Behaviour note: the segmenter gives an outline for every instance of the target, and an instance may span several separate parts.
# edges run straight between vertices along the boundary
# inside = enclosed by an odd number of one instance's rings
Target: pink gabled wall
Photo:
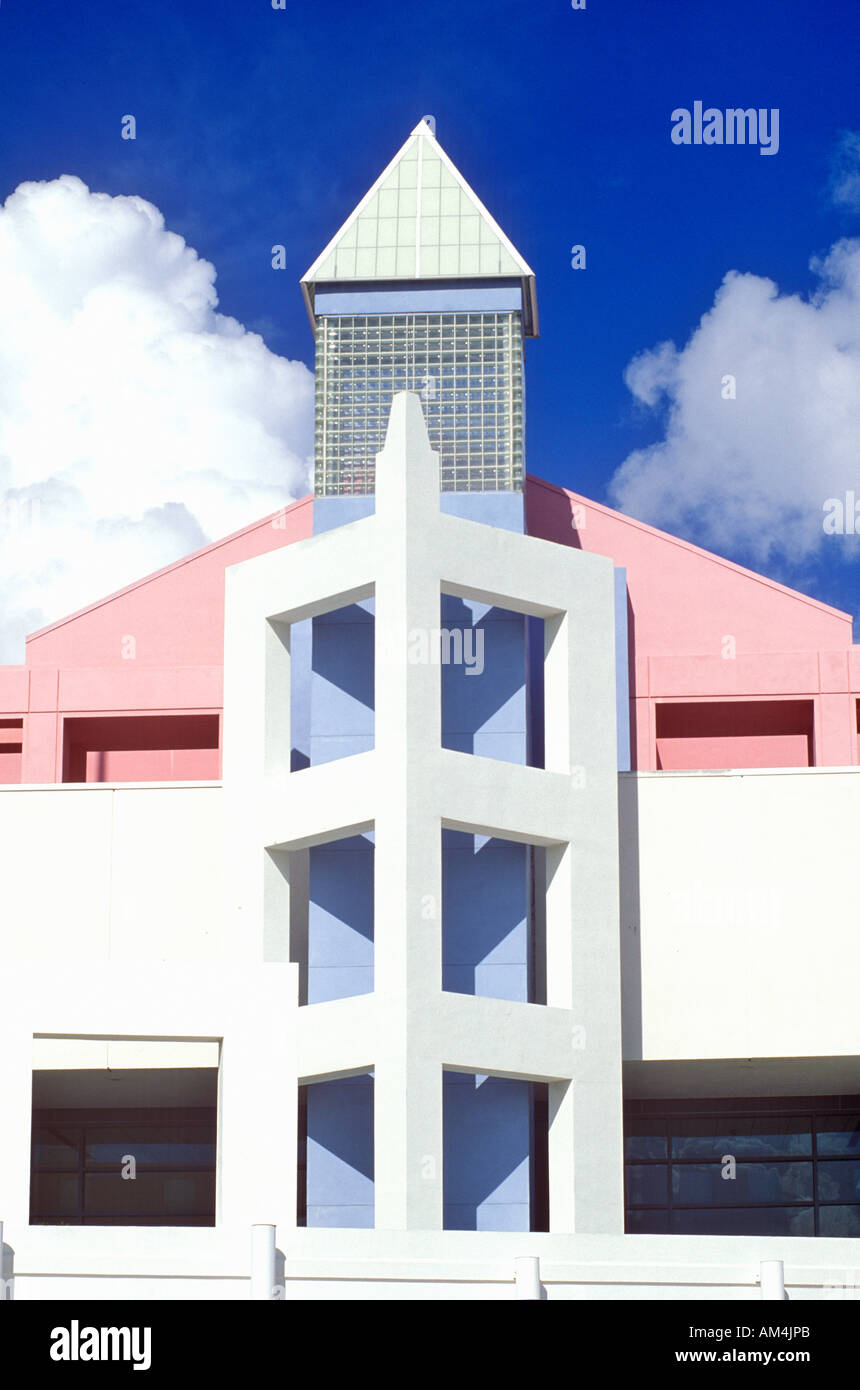
[[[87,607],[28,636],[25,659],[27,667],[78,668],[217,667],[223,666],[224,606],[224,572],[227,567],[312,535],[313,498],[308,497],[188,556]],[[127,636],[135,638],[136,654],[131,661],[123,655]]]
[[[627,571],[633,767],[659,768],[656,710],[661,703],[804,699],[812,701],[814,720],[812,761],[819,765],[844,766],[858,763],[857,696],[860,691],[860,648],[852,645],[852,617],[724,559],[560,487],[529,476],[526,488],[527,533],[608,557]],[[771,731],[672,739],[671,766],[678,767],[794,765],[801,756],[800,738],[775,728]]]
[[[216,778],[220,775],[220,722],[223,675],[224,580],[226,567],[312,535],[312,497],[305,498],[29,636],[24,667],[0,667],[0,720],[17,717],[23,720],[23,745],[18,782],[41,783],[78,779],[122,781]],[[133,735],[116,737],[118,717],[134,721]],[[151,722],[155,716],[164,721],[164,749]],[[186,720],[184,725],[166,722],[176,715]],[[12,737],[0,726],[0,743]],[[0,778],[8,764],[0,754]],[[212,716],[218,721],[212,743]]]
[[[540,479],[529,477],[526,488],[527,530],[531,535],[608,556],[627,574],[633,766],[645,769],[738,766],[852,765],[857,763],[860,648],[852,645],[851,617],[708,552]],[[313,500],[310,496],[30,636],[23,667],[0,667],[0,781],[165,780],[219,776],[223,661],[224,575],[226,567],[312,535]]]

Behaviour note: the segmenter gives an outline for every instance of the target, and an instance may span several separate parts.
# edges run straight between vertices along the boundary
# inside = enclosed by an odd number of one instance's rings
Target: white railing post
[[[12,1300],[12,1286],[11,1279],[7,1280],[5,1274],[5,1266],[3,1236],[3,1222],[0,1220],[0,1301]]]
[[[262,1300],[271,1301],[275,1299],[275,1226],[267,1224],[254,1224],[251,1228],[251,1300]]]
[[[760,1273],[761,1299],[765,1301],[783,1301],[788,1298],[784,1283],[784,1262],[780,1260],[765,1260],[760,1262]]]
[[[540,1261],[538,1256],[523,1256],[515,1258],[515,1280],[516,1292],[515,1296],[517,1300],[540,1300],[542,1295],[540,1272]]]

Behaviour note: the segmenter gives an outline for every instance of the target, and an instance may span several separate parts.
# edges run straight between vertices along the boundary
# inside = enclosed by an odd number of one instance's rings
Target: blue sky
[[[860,8],[855,0],[726,0],[720,6],[700,0],[591,0],[578,12],[565,0],[377,4],[324,0],[273,10],[269,0],[151,0],[140,6],[84,0],[49,5],[3,0],[0,10],[0,203],[22,182],[75,174],[95,192],[141,195],[216,269],[220,312],[261,333],[272,352],[312,365],[312,339],[296,281],[424,113],[433,113],[442,145],[536,271],[542,338],[527,345],[528,470],[602,501],[626,457],[665,438],[667,398],[651,410],[635,399],[623,376],[632,358],[670,339],[682,350],[730,270],[773,279],[783,294],[809,296],[818,282],[808,263],[843,238],[860,236],[860,201],[833,199],[833,161],[846,133],[860,130]],[[707,511],[724,505],[718,488],[699,513],[688,495],[674,529],[853,612],[860,592],[853,537],[806,538],[793,547],[785,538],[797,508],[771,476],[756,488],[755,524],[745,527],[737,485],[724,513],[733,523],[715,531]],[[780,109],[780,148],[771,158],[752,147],[679,147],[670,142],[670,113],[699,99],[707,105]],[[855,440],[856,475],[830,464],[821,479],[821,500],[860,482],[860,443]],[[672,519],[658,482],[644,496],[650,520]],[[272,244],[286,245],[288,272],[271,270]],[[817,494],[808,473],[797,497],[808,514]],[[587,270],[570,269],[570,247],[586,245]],[[120,140],[121,117],[136,116],[137,140]]]

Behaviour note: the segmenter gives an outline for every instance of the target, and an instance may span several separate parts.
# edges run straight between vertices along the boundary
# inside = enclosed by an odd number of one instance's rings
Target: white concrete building
[[[840,614],[642,527],[631,550],[598,549],[557,536],[535,480],[522,484],[520,336],[537,332],[533,275],[421,124],[304,280],[319,353],[318,480],[312,518],[305,502],[73,618],[75,659],[60,624],[31,640],[27,667],[0,670],[0,733],[23,771],[0,786],[0,1221],[7,1298],[753,1299],[855,1297],[860,1280],[860,1035],[854,985],[860,960],[852,853],[860,818],[855,656]],[[659,583],[679,545],[710,623],[726,583],[736,627],[768,633],[728,676],[679,626]],[[205,573],[213,643],[223,635],[223,702],[218,662],[158,655],[118,674],[101,653],[130,622],[192,648],[195,595]],[[838,747],[839,718],[849,722],[843,763],[826,763],[821,750]],[[188,771],[223,747],[222,777]],[[656,610],[667,628],[662,650],[647,635]],[[794,674],[812,660],[815,695]]]

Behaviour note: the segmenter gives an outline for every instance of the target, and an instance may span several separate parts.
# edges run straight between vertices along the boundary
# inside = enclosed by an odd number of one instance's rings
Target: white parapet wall
[[[791,1302],[860,1299],[860,1261],[851,1240],[738,1237],[553,1235],[461,1232],[319,1231],[278,1229],[275,1236],[275,1279],[270,1300],[516,1300],[524,1296],[515,1276],[525,1257],[536,1259],[541,1298],[566,1301],[623,1300],[763,1301],[767,1295],[768,1262],[784,1261],[786,1294]],[[16,1256],[10,1292],[16,1300],[70,1299],[245,1300],[252,1298],[252,1226],[235,1225],[215,1230],[132,1228],[33,1228]]]
[[[857,1006],[857,980],[860,975],[860,892],[856,871],[860,800],[860,768],[623,774],[620,778],[622,971],[624,986],[624,1054],[626,1059],[819,1058],[857,1057],[860,1052],[860,1011]],[[855,1068],[852,1081],[842,1068],[833,1090],[860,1090],[860,1069]]]
[[[220,952],[221,787],[218,783],[166,784],[7,786],[0,788],[0,861],[2,865],[2,899],[0,903],[0,962],[27,959],[44,962],[95,960],[134,961],[201,961],[217,959]]]

